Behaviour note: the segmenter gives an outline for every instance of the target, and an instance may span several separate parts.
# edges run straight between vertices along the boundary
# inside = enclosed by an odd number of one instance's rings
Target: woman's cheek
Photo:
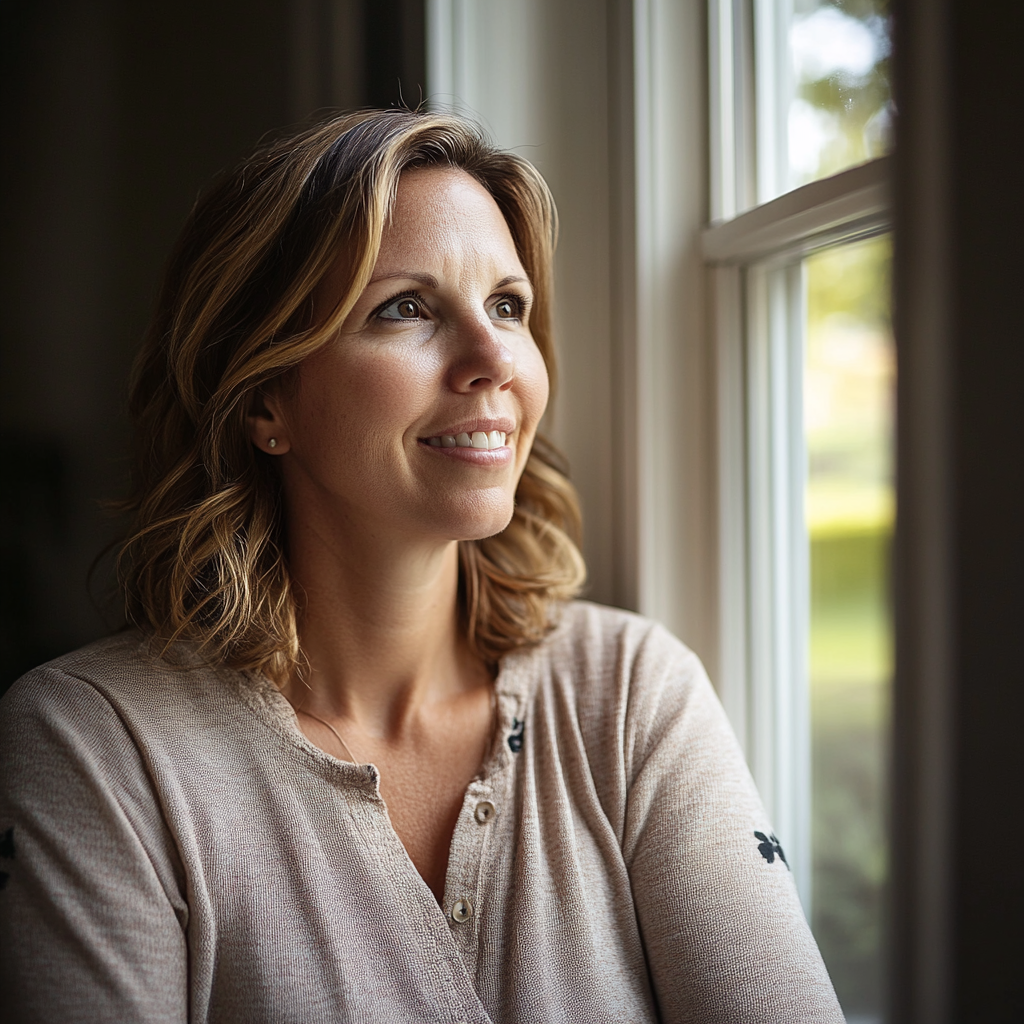
[[[376,424],[383,429],[401,430],[420,414],[431,392],[431,383],[436,374],[432,359],[416,346],[397,346],[367,354],[348,369],[346,376],[350,383],[349,392],[354,406],[367,421]]]
[[[520,391],[524,420],[528,421],[534,429],[546,409],[549,397],[549,379],[545,363],[536,345],[531,344],[530,351],[521,364],[526,372],[520,372],[521,384]]]

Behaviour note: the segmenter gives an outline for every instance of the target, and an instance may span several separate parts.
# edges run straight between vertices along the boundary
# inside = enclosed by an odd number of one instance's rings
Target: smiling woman
[[[0,885],[0,961],[16,1019],[211,1022],[577,1021],[834,1022],[842,1018],[799,906],[787,863],[698,659],[659,627],[636,616],[571,600],[582,583],[576,498],[554,452],[536,435],[554,369],[550,320],[555,211],[545,184],[525,160],[493,150],[465,120],[394,110],[337,118],[259,151],[199,201],[179,244],[131,390],[138,445],[131,531],[120,561],[131,629],[28,673],[0,703],[0,821],[6,870]]]
[[[502,532],[513,516],[515,492],[548,397],[547,370],[528,323],[533,292],[506,222],[491,195],[464,170],[433,168],[410,170],[403,174],[371,278],[339,330],[335,341],[304,360],[283,392],[266,387],[249,429],[255,444],[263,449],[274,435],[289,507],[288,528],[293,570],[305,546],[297,534],[308,520],[345,521],[348,536],[367,537],[360,549],[376,562],[382,555],[369,549],[390,530],[401,535],[403,549],[418,537],[431,546],[453,540],[481,540]],[[344,302],[343,269],[328,276],[316,295],[325,312]]]

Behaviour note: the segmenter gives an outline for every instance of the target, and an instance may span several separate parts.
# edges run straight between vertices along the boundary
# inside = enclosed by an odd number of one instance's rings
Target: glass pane
[[[889,596],[889,568],[894,509],[893,450],[895,360],[889,311],[891,244],[888,236],[824,251],[805,260],[807,306],[804,405],[808,472],[805,499],[810,545],[810,674],[812,753],[812,926],[849,1021],[880,1021],[882,1009],[882,896],[887,867],[886,818],[887,737],[892,669],[892,620]]]
[[[787,34],[793,79],[788,111],[789,188],[835,173],[885,153],[891,148],[892,103],[890,84],[890,31],[889,0],[792,0],[793,10]]]

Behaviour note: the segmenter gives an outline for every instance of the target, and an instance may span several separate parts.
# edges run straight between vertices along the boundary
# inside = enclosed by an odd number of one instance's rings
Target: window
[[[704,232],[704,255],[711,268],[718,367],[721,690],[779,834],[787,845],[802,898],[849,1020],[882,1019],[882,896],[887,858],[884,803],[893,635],[888,583],[894,504],[892,476],[894,357],[889,312],[888,158],[890,119],[888,18],[884,0],[711,0],[709,18],[713,224]]]

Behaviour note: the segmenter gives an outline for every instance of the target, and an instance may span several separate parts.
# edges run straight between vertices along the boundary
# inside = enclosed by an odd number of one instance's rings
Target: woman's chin
[[[455,510],[442,527],[443,533],[452,539],[462,541],[482,540],[502,532],[510,523],[514,510],[514,503],[511,499],[493,503],[485,503],[484,507]]]
[[[502,532],[510,523],[512,517],[511,510],[508,515],[491,521],[486,524],[479,524],[474,528],[465,530],[457,539],[463,541],[474,541],[486,539]]]

